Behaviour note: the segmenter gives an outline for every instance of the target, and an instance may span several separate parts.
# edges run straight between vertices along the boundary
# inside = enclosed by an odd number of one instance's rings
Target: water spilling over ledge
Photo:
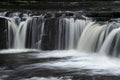
[[[42,2],[37,4],[42,4],[37,10],[33,9],[33,10],[11,10],[1,9],[0,14],[0,25],[1,23],[0,30],[0,79],[3,80],[60,80],[115,80],[120,80],[120,64],[119,66],[120,57],[119,59],[120,53],[120,23],[119,6],[119,2],[113,1],[109,1],[108,4],[104,1],[96,2],[92,5],[89,0],[85,2],[84,1],[80,2],[49,2],[43,6]],[[23,5],[19,4],[18,8],[26,7],[28,9],[26,3],[22,3]],[[12,2],[8,2],[9,6],[14,6]],[[99,8],[99,4],[103,4],[103,7]],[[46,8],[46,5],[50,5],[50,9]],[[32,7],[36,7],[38,6],[33,4]],[[58,4],[60,8],[57,7],[53,9]],[[43,10],[44,8],[48,11]],[[91,7],[87,7],[91,5]],[[115,4],[115,6],[112,5]]]
[[[68,50],[73,49],[77,50],[81,52],[87,52],[89,53],[94,52],[99,53],[103,53],[107,55],[115,56],[119,56],[119,30],[120,32],[119,26],[120,28],[119,18],[111,18],[110,20],[102,21],[96,19],[95,21],[93,18],[83,14],[84,12],[80,11],[82,12],[76,11],[77,12],[67,11],[63,11],[55,12],[53,11],[46,13],[39,13],[38,11],[38,14],[30,13],[13,12],[11,13],[5,12],[1,12],[1,31],[2,36],[1,38],[0,45],[1,49],[28,49],[50,50]]]

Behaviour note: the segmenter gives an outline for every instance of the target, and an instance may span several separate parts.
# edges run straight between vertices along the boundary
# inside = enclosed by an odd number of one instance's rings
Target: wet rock
[[[46,16],[43,18],[50,18],[54,15],[52,13],[48,13],[44,15]]]
[[[44,31],[45,36],[44,34],[41,46],[42,50],[54,50],[55,49],[57,44],[57,38],[58,40],[57,36],[58,38],[59,29],[58,24],[59,26],[59,19],[57,18],[49,18],[51,19],[47,19],[45,22]]]
[[[66,11],[65,16],[73,16],[75,14],[72,12],[67,12]]]
[[[62,15],[62,13],[55,13],[55,17],[61,17]]]
[[[7,26],[7,20],[3,18],[0,18],[0,26],[1,24],[0,29],[0,49],[6,49],[8,47],[7,44],[8,41],[7,40],[8,36],[7,35],[8,27],[7,29],[8,24]]]
[[[27,27],[26,40],[26,47],[28,48],[32,48],[39,49],[40,48],[41,36],[42,31],[41,33],[42,30],[42,26],[43,28],[42,24],[44,20],[40,17],[35,17],[31,19],[28,23]]]

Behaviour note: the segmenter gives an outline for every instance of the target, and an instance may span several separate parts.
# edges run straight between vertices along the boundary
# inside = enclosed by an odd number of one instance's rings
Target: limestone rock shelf
[[[99,10],[102,11],[100,10],[105,11],[111,11],[109,10],[114,11],[119,11],[120,9],[119,10],[120,6],[120,1],[118,1],[108,0],[110,1],[106,0],[107,1],[101,0],[96,0],[98,1],[94,0],[87,0],[83,1],[85,0],[80,1],[74,0],[75,1],[71,0],[68,2],[66,1],[68,0],[60,0],[60,1],[58,0],[58,2],[54,2],[51,0],[49,2],[47,1],[31,1],[33,0],[29,1],[20,1],[22,0],[14,1],[10,1],[10,0],[7,2],[0,2],[0,8],[3,9],[23,9],[21,10],[26,9],[30,9],[45,10],[79,10],[83,9],[93,11]]]

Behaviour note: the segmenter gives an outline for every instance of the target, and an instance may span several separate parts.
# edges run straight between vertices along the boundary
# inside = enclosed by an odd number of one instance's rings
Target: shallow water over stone
[[[16,50],[16,52],[15,54],[15,50],[5,50],[0,52],[0,79],[3,80],[119,80],[120,72],[120,65],[119,59],[115,58],[112,58],[105,55],[102,55],[102,53],[98,54],[90,53],[85,53],[79,52],[75,50],[61,50],[47,51],[29,50]]]

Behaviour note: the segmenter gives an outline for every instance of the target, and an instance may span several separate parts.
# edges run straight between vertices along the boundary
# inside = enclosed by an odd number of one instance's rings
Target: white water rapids
[[[17,77],[13,80],[72,80],[70,77],[65,79],[62,78],[64,77],[53,76],[52,74],[60,73],[61,76],[62,72],[62,70],[64,74],[77,75],[91,75],[89,76],[96,75],[106,75],[119,76],[120,74],[120,59],[118,58],[120,53],[120,44],[119,46],[120,37],[119,32],[120,34],[120,23],[118,22],[99,22],[91,20],[80,19],[76,19],[73,17],[63,17],[57,19],[49,18],[51,19],[44,18],[44,14],[40,16],[31,16],[22,21],[18,24],[12,18],[8,19],[8,34],[7,32],[8,36],[6,43],[8,47],[8,49],[0,50],[0,65],[1,63],[0,70],[0,74],[2,74],[0,78],[12,78]],[[46,75],[49,70],[52,72],[47,77],[42,75]],[[18,79],[18,78],[22,76],[22,78]],[[8,71],[10,68],[10,72]],[[36,74],[38,75],[40,76],[36,76]],[[3,74],[6,73],[5,75]]]
[[[105,55],[100,54],[96,54],[92,53],[94,54],[82,53],[74,50],[70,50],[68,51],[52,51],[45,54],[40,53],[39,55],[36,55],[36,58],[60,58],[65,57],[66,59],[55,61],[45,63],[41,64],[38,64],[40,63],[33,65],[37,67],[43,66],[41,67],[53,68],[57,69],[70,70],[80,71],[82,69],[86,69],[90,70],[90,73],[93,73],[89,75],[96,74],[109,74],[116,75],[120,74],[120,67],[119,63],[120,65],[119,59],[115,58],[112,58]]]
[[[105,55],[101,53],[101,54],[90,53],[88,54],[89,53],[84,53],[74,50],[60,50],[48,51],[38,52],[38,50],[32,49],[34,50],[30,49],[32,50],[26,49],[21,50],[4,50],[0,51],[1,55],[3,52],[4,54],[9,52],[12,55],[13,52],[15,55],[15,51],[17,55],[20,51],[22,53],[27,52],[28,52],[28,57],[30,51],[34,53],[30,54],[31,55],[35,57],[33,58],[40,59],[59,58],[60,58],[62,59],[53,61],[49,60],[48,62],[39,63],[35,63],[28,65],[24,65],[17,68],[18,70],[21,69],[25,70],[28,69],[44,68],[56,70],[59,69],[57,70],[73,71],[78,72],[82,70],[86,70],[88,71],[82,74],[86,74],[91,75],[98,74],[102,75],[106,74],[115,75],[120,75],[120,63],[118,58],[112,58]]]

